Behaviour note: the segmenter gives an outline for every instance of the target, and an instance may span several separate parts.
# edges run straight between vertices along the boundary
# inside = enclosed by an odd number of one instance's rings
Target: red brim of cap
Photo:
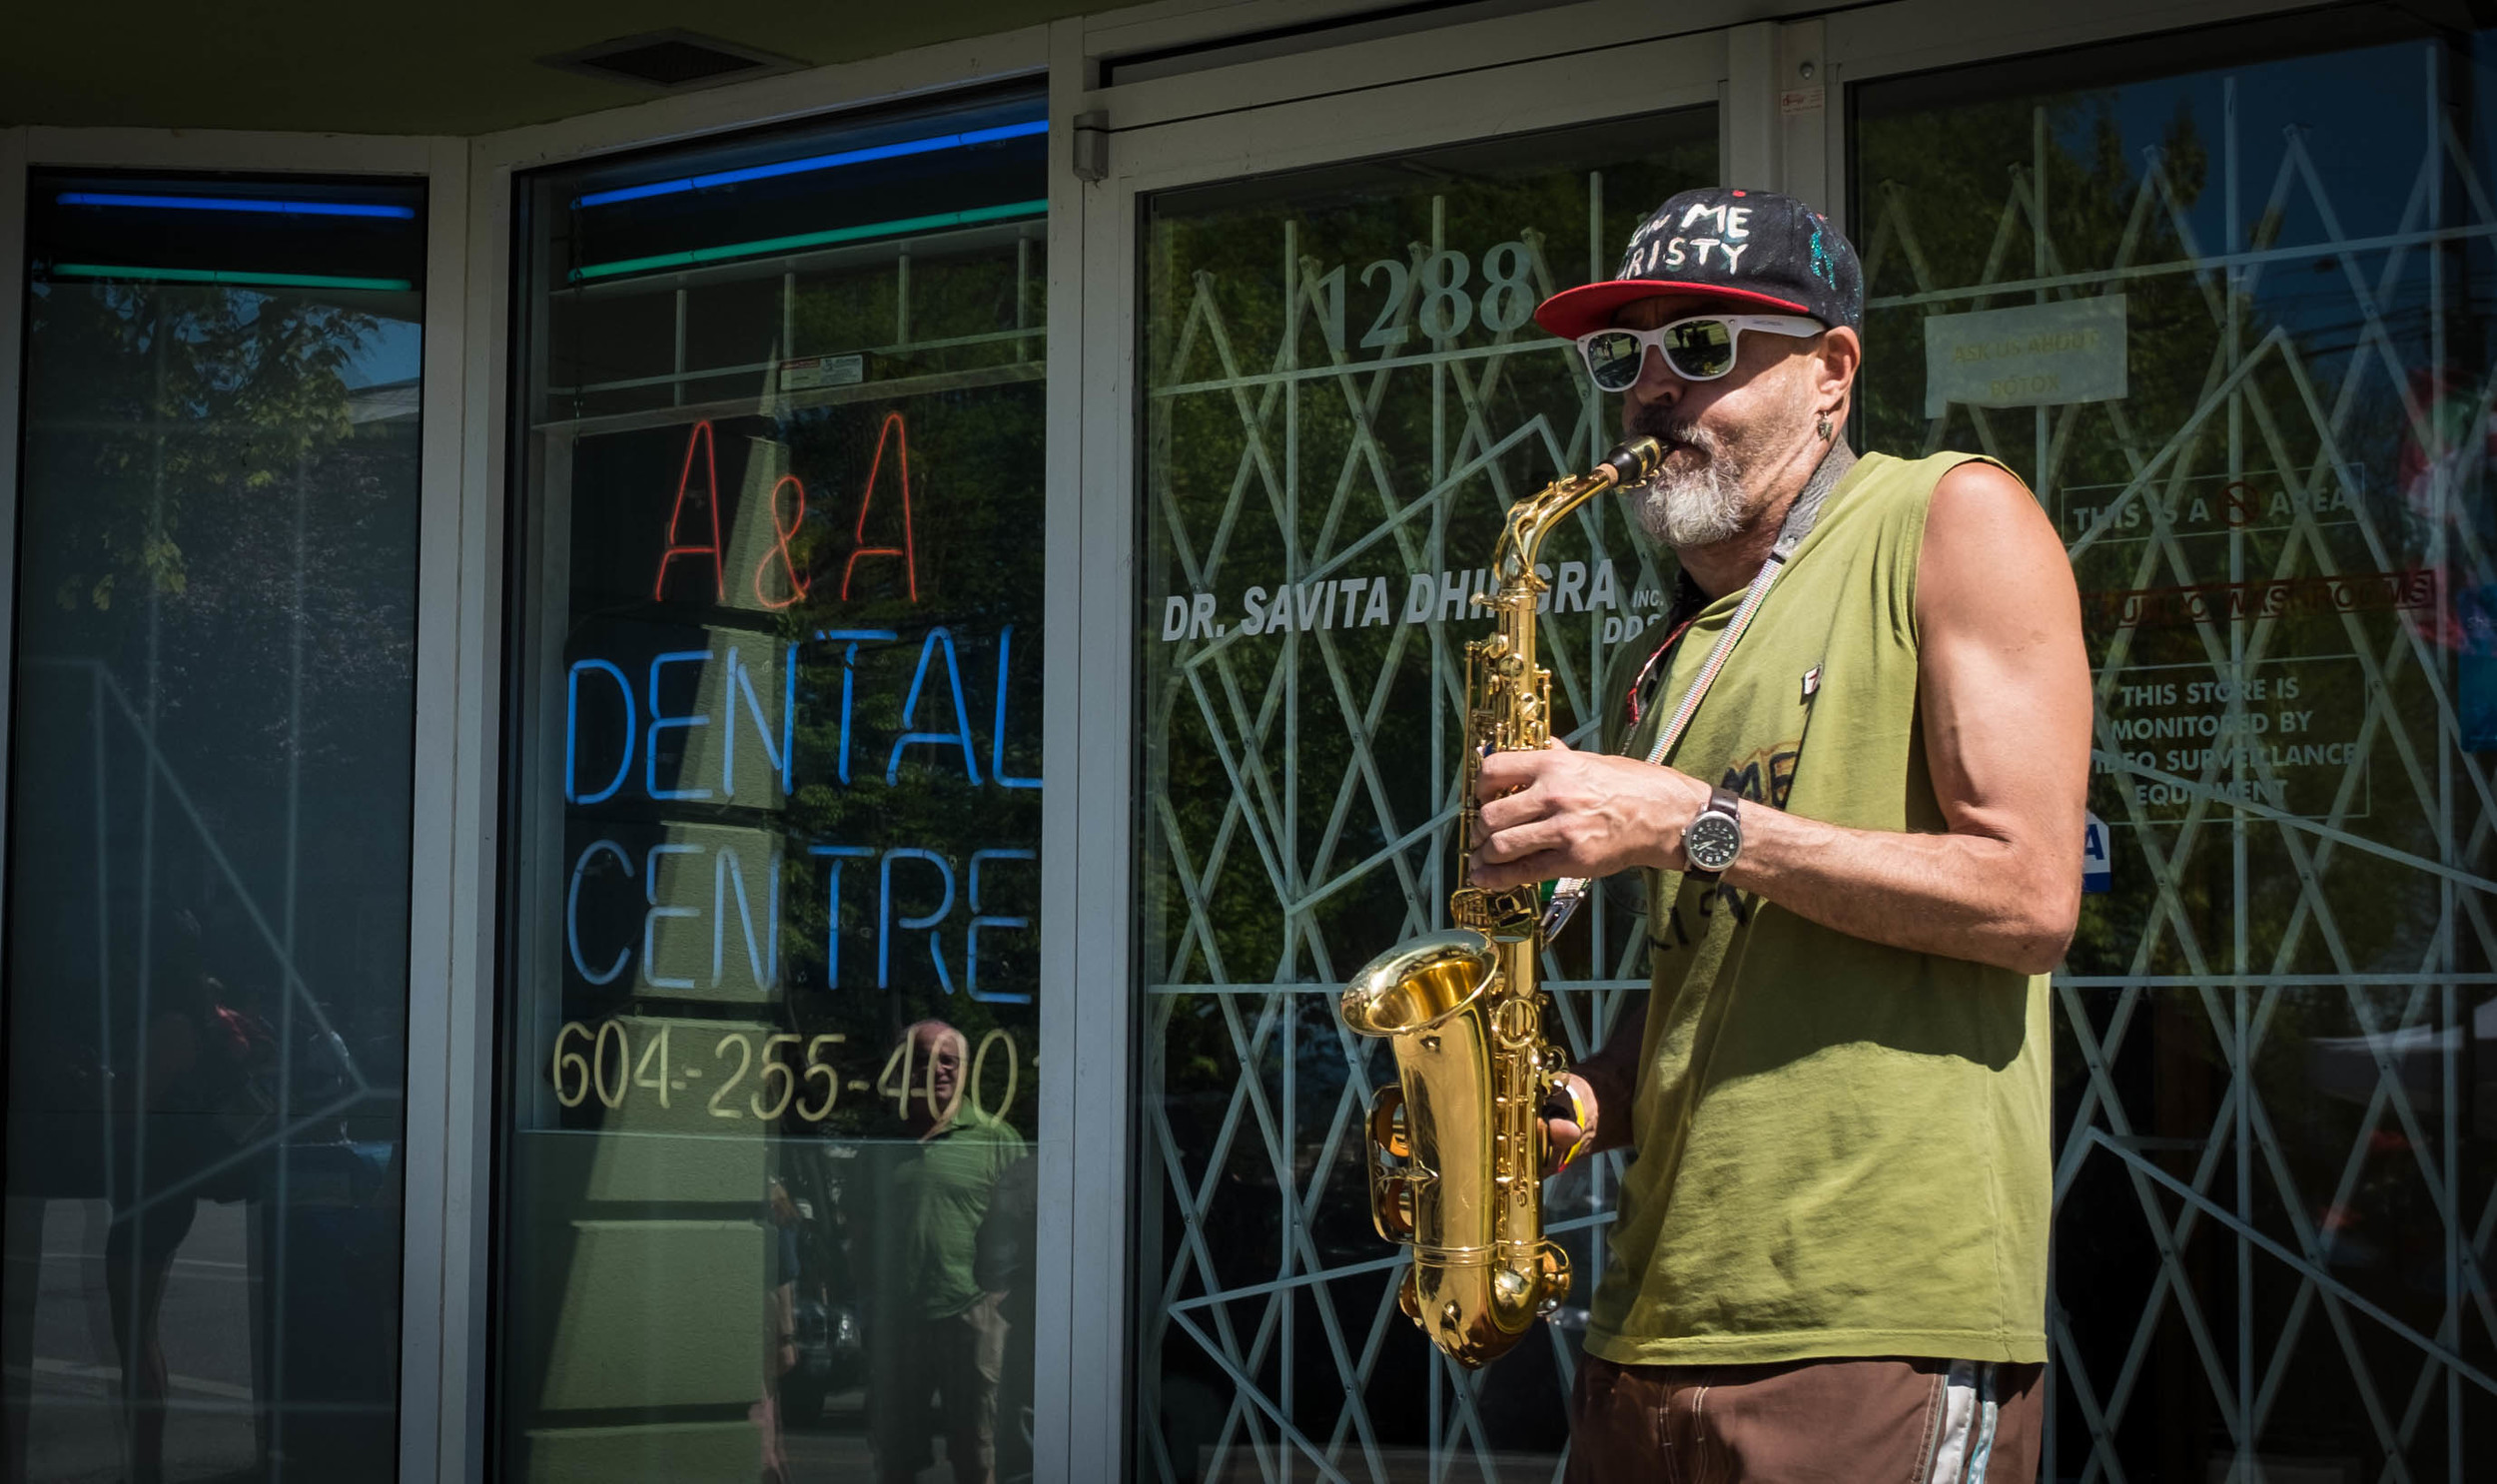
[[[1601,281],[1560,292],[1543,302],[1534,313],[1534,321],[1547,332],[1573,341],[1594,331],[1611,328],[1615,312],[1623,305],[1660,296],[1672,296],[1716,301],[1734,307],[1810,316],[1808,307],[1766,294],[1734,288],[1675,281],[1639,280]]]

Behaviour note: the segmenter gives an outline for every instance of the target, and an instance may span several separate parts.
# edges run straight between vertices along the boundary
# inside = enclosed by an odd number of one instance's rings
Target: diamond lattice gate
[[[2488,142],[2468,104],[2481,71],[2452,46],[2401,44],[2063,94],[1919,86],[1860,94],[1859,218],[1872,292],[1867,417],[1875,445],[1980,448],[2021,470],[2062,525],[2081,586],[2097,690],[2093,844],[2105,872],[2057,987],[2061,1128],[2052,1475],[2083,1479],[2459,1479],[2490,1467],[2497,1322],[2483,1269],[2497,1206],[2489,1146],[2491,811],[2487,465],[2496,385],[2480,330],[2489,280]]]
[[[1570,1347],[1559,1329],[1500,1364],[1487,1388],[1432,1353],[1392,1303],[1400,1260],[1368,1228],[1362,1126],[1369,1087],[1394,1075],[1384,1048],[1343,1034],[1333,1006],[1347,974],[1400,939],[1444,924],[1465,640],[1486,630],[1470,601],[1508,502],[1603,455],[1617,433],[1568,347],[1531,327],[1531,307],[1557,287],[1609,273],[1611,256],[1646,210],[1714,165],[1706,114],[1372,168],[1357,167],[1156,202],[1149,259],[1147,784],[1138,819],[1147,866],[1145,1179],[1159,1194],[1148,1223],[1142,1467],[1159,1479],[1543,1478],[1555,1473]],[[1591,507],[1551,544],[1546,654],[1559,711],[1582,741],[1601,712],[1608,665],[1656,616],[1658,570],[1617,509]],[[1599,903],[1551,966],[1571,1047],[1588,1051],[1621,994],[1646,987],[1637,906]],[[1607,1218],[1612,1170],[1560,1195],[1555,1223],[1574,1234],[1583,1295],[1599,1269],[1590,1229]]]

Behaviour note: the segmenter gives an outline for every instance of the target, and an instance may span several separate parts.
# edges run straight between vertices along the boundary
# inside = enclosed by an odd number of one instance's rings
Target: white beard
[[[1751,513],[1751,499],[1745,487],[1744,468],[1715,434],[1694,425],[1674,429],[1673,437],[1705,456],[1699,467],[1678,471],[1669,463],[1647,486],[1634,505],[1637,520],[1650,536],[1678,549],[1710,546],[1739,534]]]

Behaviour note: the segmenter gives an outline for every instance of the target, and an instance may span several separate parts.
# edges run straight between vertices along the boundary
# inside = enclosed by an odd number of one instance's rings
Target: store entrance
[[[1179,167],[1124,194],[1143,271],[1119,311],[1134,314],[1138,399],[1130,444],[1142,506],[1137,654],[1133,1023],[1142,1049],[1131,1168],[1136,1322],[1133,1477],[1157,1481],[1279,1479],[1553,1479],[1568,1440],[1564,1408],[1618,1178],[1609,1159],[1549,1187],[1547,1225],[1570,1251],[1580,1285],[1559,1312],[1490,1368],[1469,1373],[1435,1352],[1394,1303],[1405,1260],[1371,1228],[1366,1123],[1371,1088],[1397,1076],[1385,1043],[1346,1035],[1335,1012],[1347,975],[1402,939],[1448,925],[1467,642],[1489,631],[1475,596],[1507,506],[1554,478],[1593,465],[1618,438],[1615,404],[1590,385],[1574,348],[1532,325],[1532,308],[1555,290],[1611,275],[1628,234],[1661,200],[1721,175],[1717,108],[1656,84],[1659,74],[1714,75],[1710,46],[1655,47],[1637,89],[1580,91],[1610,107],[1489,138],[1462,116],[1404,150],[1344,121],[1364,110],[1341,100],[1270,111],[1261,138],[1333,126],[1272,169],[1219,177],[1124,135],[1112,147]],[[1617,501],[1598,501],[1546,544],[1554,594],[1543,624],[1557,734],[1583,742],[1601,727],[1612,668],[1661,614],[1664,573]],[[1617,1005],[1646,992],[1644,919],[1631,892],[1598,904],[1552,956],[1558,1035],[1580,1056],[1599,1045]],[[1467,95],[1532,96],[1523,76],[1482,82]]]

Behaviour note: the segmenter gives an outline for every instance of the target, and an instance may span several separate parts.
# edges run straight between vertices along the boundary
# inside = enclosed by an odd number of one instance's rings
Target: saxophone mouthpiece
[[[1614,487],[1622,490],[1646,485],[1659,470],[1663,457],[1662,445],[1654,438],[1644,436],[1619,444],[1604,461],[1604,465],[1615,472]]]

